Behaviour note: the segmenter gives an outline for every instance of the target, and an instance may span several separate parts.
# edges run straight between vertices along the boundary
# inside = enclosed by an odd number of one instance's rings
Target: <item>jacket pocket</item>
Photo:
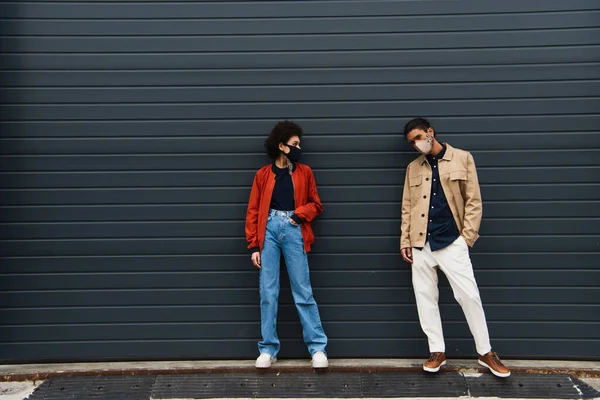
[[[422,175],[420,175],[416,177],[409,177],[409,183],[410,189],[411,201],[418,201],[419,198],[421,193],[422,181]]]
[[[467,180],[467,170],[457,170],[449,173],[449,181],[448,181],[450,189],[452,196],[460,198],[464,198],[463,193]],[[459,208],[463,206],[458,205]]]
[[[416,177],[409,177],[409,183],[410,187],[413,187],[418,186],[422,184],[422,176],[420,175]]]
[[[453,171],[449,173],[450,180],[453,181],[466,181],[467,179],[467,171],[465,170],[456,170],[458,171]]]

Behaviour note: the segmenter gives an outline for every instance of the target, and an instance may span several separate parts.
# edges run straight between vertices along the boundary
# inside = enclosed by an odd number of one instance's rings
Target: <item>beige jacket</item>
[[[439,174],[443,190],[459,231],[469,246],[473,246],[479,235],[478,233],[482,216],[482,202],[476,169],[473,158],[469,152],[454,148],[447,144],[446,151],[442,159],[438,161]],[[423,154],[409,164],[407,168],[404,186],[402,203],[401,248],[416,247],[423,247],[425,243],[430,199],[432,172],[431,167]]]

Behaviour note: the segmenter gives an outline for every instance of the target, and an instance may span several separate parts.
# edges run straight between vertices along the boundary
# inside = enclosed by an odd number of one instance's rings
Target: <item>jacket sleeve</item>
[[[410,233],[411,219],[411,200],[410,196],[409,175],[409,167],[406,171],[405,179],[404,184],[403,191],[402,206],[401,233],[400,248],[402,249],[411,247]]]
[[[248,205],[246,216],[245,232],[249,250],[258,251],[259,246],[258,237],[258,217],[260,201],[260,192],[258,178],[258,172],[254,178],[254,179],[250,195]]]
[[[308,187],[308,201],[306,205],[300,206],[296,208],[294,213],[304,221],[310,222],[316,218],[323,210],[322,204],[317,190],[316,183],[312,170],[309,167],[306,179]]]
[[[467,157],[467,180],[465,185],[465,189],[463,194],[464,198],[465,210],[463,228],[461,234],[471,248],[479,237],[479,230],[482,217],[482,201],[476,168],[472,155],[469,153]]]

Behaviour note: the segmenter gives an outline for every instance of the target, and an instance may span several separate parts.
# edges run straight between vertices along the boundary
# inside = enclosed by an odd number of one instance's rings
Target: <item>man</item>
[[[422,367],[426,372],[436,372],[446,363],[445,346],[438,303],[439,293],[438,289],[437,268],[441,269],[447,277],[455,297],[462,308],[476,344],[479,364],[488,368],[497,377],[508,377],[510,372],[491,349],[486,320],[467,247],[472,246],[479,237],[478,232],[482,215],[481,195],[474,161],[471,154],[437,141],[434,130],[426,119],[416,117],[404,126],[404,134],[410,145],[422,154],[407,166],[402,203],[402,220],[401,251],[403,259],[412,265],[413,284],[421,327],[428,338],[430,358]]]

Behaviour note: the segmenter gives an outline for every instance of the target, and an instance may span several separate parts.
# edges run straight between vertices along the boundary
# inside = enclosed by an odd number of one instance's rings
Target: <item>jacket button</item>
[[[423,236],[423,233],[421,232],[418,234],[421,236]]]
[[[425,217],[425,214],[421,214],[421,217]]]
[[[425,199],[428,197],[425,195],[422,197]]]
[[[429,178],[426,178],[426,181],[429,181]]]

